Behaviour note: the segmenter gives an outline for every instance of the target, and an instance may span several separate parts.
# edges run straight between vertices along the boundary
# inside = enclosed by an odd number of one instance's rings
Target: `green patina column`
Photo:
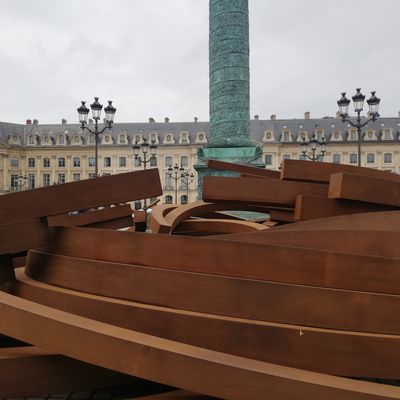
[[[198,150],[198,163],[195,167],[199,177],[199,198],[201,194],[202,178],[207,175],[228,175],[230,173],[211,170],[205,167],[205,161],[211,158],[241,164],[262,166],[261,149],[253,144],[250,138],[250,122],[249,107],[250,103],[249,84],[249,23],[248,0],[209,0],[209,102],[210,112],[208,142],[206,147]]]

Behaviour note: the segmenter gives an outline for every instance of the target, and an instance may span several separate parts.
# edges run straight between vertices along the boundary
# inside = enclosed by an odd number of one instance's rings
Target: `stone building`
[[[79,124],[69,124],[64,120],[59,124],[50,125],[28,120],[26,124],[0,123],[0,191],[4,193],[17,190],[23,190],[94,177],[94,137],[86,131],[82,133]],[[208,122],[199,122],[196,117],[192,122],[172,122],[167,118],[162,122],[157,122],[152,119],[144,123],[115,123],[111,131],[105,131],[101,136],[99,148],[99,174],[112,174],[138,170],[144,168],[134,159],[132,145],[136,142],[141,142],[144,138],[157,144],[157,160],[149,165],[158,167],[164,191],[162,202],[174,202],[175,182],[168,177],[168,168],[176,164],[195,174],[194,183],[187,185],[178,180],[178,203],[195,201],[197,194],[197,176],[193,167],[197,162],[197,150],[207,144]],[[306,112],[303,119],[277,119],[274,115],[268,120],[260,119],[257,115],[250,123],[251,138],[262,150],[265,168],[278,169],[282,159],[288,158],[297,159],[302,158],[300,144],[303,136],[310,138],[314,130],[319,137],[324,136],[327,142],[327,152],[323,161],[357,165],[357,131],[346,123],[334,117],[313,119]],[[395,118],[380,118],[363,129],[361,165],[400,173],[400,115]]]

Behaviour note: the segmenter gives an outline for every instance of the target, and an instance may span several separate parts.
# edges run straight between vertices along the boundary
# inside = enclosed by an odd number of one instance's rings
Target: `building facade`
[[[0,193],[7,193],[11,191],[24,190],[90,178],[94,176],[94,136],[86,132],[82,133],[79,124],[68,124],[64,119],[61,124],[41,125],[35,119],[32,123],[28,120],[26,125],[0,122]],[[201,122],[196,119],[192,122],[170,122],[167,117],[164,122],[157,123],[152,119],[145,123],[115,123],[110,131],[106,131],[101,135],[99,149],[99,175],[120,173],[144,169],[134,157],[132,145],[147,139],[157,145],[157,158],[147,167],[158,167],[164,192],[161,202],[170,203],[175,202],[175,181],[169,177],[168,168],[176,165],[195,175],[193,183],[177,181],[176,192],[178,203],[182,203],[195,201],[197,196],[197,176],[193,166],[197,164],[197,150],[207,144],[208,122]],[[251,140],[262,149],[265,168],[277,170],[284,158],[302,159],[300,144],[303,136],[309,139],[315,131],[319,138],[324,136],[327,142],[327,151],[322,161],[357,165],[357,130],[336,118],[329,117],[317,119],[310,118],[309,113],[305,113],[305,118],[281,120],[272,117],[266,121],[256,117],[250,121]],[[382,118],[368,124],[362,131],[361,164],[365,166],[400,173],[400,115],[395,118]]]

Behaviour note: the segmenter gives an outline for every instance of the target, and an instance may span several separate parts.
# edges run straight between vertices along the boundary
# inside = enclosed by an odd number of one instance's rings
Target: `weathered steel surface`
[[[190,219],[180,223],[174,230],[174,233],[186,232],[189,236],[196,233],[202,233],[210,235],[217,234],[227,234],[260,231],[267,229],[267,226],[260,224],[248,221],[217,219]]]
[[[272,209],[270,212],[270,219],[271,221],[288,222],[296,222],[294,214],[294,210],[276,210]],[[297,205],[297,201],[296,199],[296,203]]]
[[[309,182],[329,183],[331,174],[342,172],[368,177],[370,177],[382,179],[400,183],[400,175],[384,171],[362,167],[362,168],[354,166],[341,164],[320,162],[312,162],[300,160],[292,160],[283,160],[281,167],[281,179]]]
[[[356,200],[371,203],[393,206],[400,207],[400,182],[362,176],[340,172],[331,175],[329,186],[329,197],[335,199],[339,199]]]
[[[228,201],[243,202],[247,204],[257,204],[265,206],[276,206],[294,208],[296,197],[299,194],[322,196],[326,197],[328,192],[326,185],[284,181],[272,179],[256,178],[239,178],[217,177],[205,177],[203,181],[203,200],[212,202],[215,201]]]
[[[30,248],[34,248],[42,246],[46,244],[48,240],[48,227],[45,219],[34,218],[29,220],[0,224],[0,254],[16,253],[24,251]]]
[[[335,400],[347,399],[358,400],[400,399],[400,388],[340,378],[248,359],[192,346],[113,326],[53,309],[1,292],[0,301],[2,312],[0,316],[0,332],[40,346],[45,345],[64,355],[121,372],[188,390],[226,399],[238,400],[242,399],[257,400],[269,397],[285,400],[319,398]]]
[[[31,280],[19,272],[18,281],[11,289],[11,293],[28,300],[68,312],[117,326],[189,344],[243,357],[341,376],[395,378],[399,375],[400,337],[304,327],[220,316],[131,302],[82,293],[52,286]],[[290,347],[290,353],[281,351]]]
[[[306,220],[329,217],[350,214],[372,212],[389,210],[393,210],[394,207],[371,204],[363,202],[341,199],[324,198],[312,196],[298,195],[296,199],[295,208],[295,220]]]
[[[147,197],[156,197],[162,194],[162,189],[157,168],[148,170],[126,173],[85,180],[20,192],[0,196],[0,223],[6,223],[38,217],[60,214],[72,211],[91,208],[111,204],[117,204]]]
[[[114,207],[107,207],[97,210],[87,211],[75,214],[68,214],[56,215],[48,217],[48,226],[91,226],[102,222],[106,222],[127,217],[128,217],[128,220],[132,220],[132,213],[131,206],[127,204],[125,205],[118,205]],[[126,225],[128,226],[132,225],[132,221],[131,221],[130,225]]]
[[[258,176],[268,178],[274,178],[278,179],[280,177],[280,173],[278,171],[274,171],[247,165],[238,164],[227,162],[212,159],[208,159],[206,163],[206,167],[218,170],[225,170],[235,172],[242,174],[246,174],[254,176]]]
[[[0,394],[1,398],[10,397],[28,397],[40,395],[46,395],[51,392],[54,393],[62,393],[70,391],[82,391],[95,388],[101,388],[108,385],[110,386],[131,383],[139,380],[127,375],[122,374],[106,369],[87,364],[67,357],[58,355],[46,350],[32,346],[23,346],[25,347],[5,348],[0,348]]]
[[[208,400],[217,399],[213,397],[207,396],[186,391],[180,390],[176,390],[169,392],[155,395],[140,397],[141,398],[136,398],[136,400]]]
[[[393,334],[400,334],[400,326],[397,317],[400,313],[400,296],[371,293],[286,284],[266,281],[243,279],[213,275],[121,264],[48,254],[36,251],[29,251],[26,273],[29,277],[49,284],[94,294],[193,311],[251,319],[334,329]],[[132,283],[136,285],[132,292]],[[190,287],[189,291],[181,290]]]
[[[289,283],[366,291],[400,294],[399,282],[400,276],[400,260],[395,258],[376,257],[315,249],[242,242],[230,240],[220,240],[203,238],[199,240],[195,238],[163,235],[144,235],[132,232],[106,231],[81,228],[55,228],[52,233],[51,245],[46,251],[70,256],[121,263],[143,265],[155,267],[253,279],[258,279]],[[300,223],[304,226],[310,225],[309,230],[318,220]],[[291,224],[273,229],[287,229],[298,224]],[[356,218],[351,218],[354,222],[352,226],[357,227]],[[114,247],[106,246],[111,240]],[[384,274],[376,272],[384,270]],[[367,218],[371,214],[364,214]]]

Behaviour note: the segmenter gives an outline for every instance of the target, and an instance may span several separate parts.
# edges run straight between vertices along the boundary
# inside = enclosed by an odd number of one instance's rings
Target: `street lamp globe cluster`
[[[104,108],[105,116],[104,120],[105,124],[103,128],[99,130],[98,122],[101,118],[101,113],[104,106],[98,102],[99,98],[95,97],[95,101],[89,106],[92,112],[92,116],[95,123],[94,130],[93,130],[86,126],[88,122],[89,109],[85,105],[86,101],[81,101],[81,106],[77,109],[82,130],[86,129],[95,136],[95,177],[99,176],[98,175],[98,149],[99,135],[103,133],[107,129],[111,129],[116,111],[116,109],[112,104],[111,100],[108,101],[108,105]]]
[[[143,165],[145,171],[148,163],[156,159],[157,146],[153,140],[150,145],[145,137],[140,145],[138,141],[132,146],[134,154],[135,160],[139,160],[138,161],[140,165],[144,164]],[[143,157],[140,154],[140,149],[142,152]],[[148,158],[148,155],[150,149],[150,154]]]
[[[348,118],[348,112],[350,100],[346,98],[346,92],[342,92],[342,96],[337,102],[339,108],[339,112],[343,122],[347,122],[353,127],[357,128],[358,150],[358,166],[361,166],[361,129],[365,126],[371,121],[375,121],[379,116],[378,110],[379,110],[380,99],[375,95],[375,91],[371,91],[371,97],[367,101],[369,108],[369,118],[365,122],[361,123],[361,115],[360,115],[363,110],[365,97],[361,92],[361,88],[356,88],[356,94],[352,98],[354,106],[354,109],[357,115],[357,120],[354,122]]]
[[[312,161],[317,161],[321,159],[322,160],[326,152],[326,145],[327,143],[324,134],[321,135],[321,139],[318,138],[317,131],[318,126],[316,126],[314,131],[313,131],[311,139],[308,142],[305,135],[302,136],[301,149],[303,157],[308,159]],[[311,149],[311,155],[308,154],[308,145]],[[319,146],[319,152],[316,152]]]
[[[193,173],[189,174],[189,172],[184,170],[183,166],[179,167],[176,163],[174,167],[170,166],[169,165],[168,172],[169,178],[174,180],[175,194],[175,204],[177,204],[177,195],[178,187],[177,183],[180,179],[182,183],[182,184],[187,186],[186,187],[187,193],[187,198],[188,196],[188,190],[189,186],[193,181],[194,175]]]

